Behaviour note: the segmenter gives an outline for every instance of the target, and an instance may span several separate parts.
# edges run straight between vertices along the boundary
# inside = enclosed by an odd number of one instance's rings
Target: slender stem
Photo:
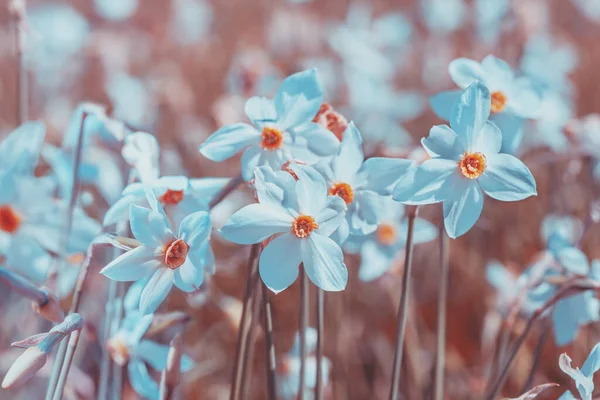
[[[23,26],[25,15],[24,2],[14,1],[9,1],[9,8],[11,12],[14,28],[14,44],[16,59],[16,77],[15,82],[17,86],[15,91],[16,99],[15,104],[16,108],[15,113],[15,117],[16,125],[19,126],[24,122],[27,117],[28,99],[28,95],[27,75],[24,67],[23,46]]]
[[[84,124],[88,114],[84,111],[82,115],[74,156],[71,180],[71,191],[69,197],[66,219],[66,229],[64,238],[63,249],[61,256],[63,263],[66,263],[67,250],[72,228],[74,210],[78,197],[80,185],[78,178],[82,155],[84,128]],[[62,367],[67,349],[66,341],[63,341],[59,347],[54,363],[46,393],[45,400],[52,400]],[[86,264],[85,260],[80,272],[78,284],[78,287],[82,278],[84,280],[87,274],[87,269],[90,259]],[[76,291],[71,308],[72,312],[76,312],[81,292]],[[57,278],[60,283],[60,272],[61,266],[58,270]],[[91,246],[88,250],[91,254]]]
[[[78,342],[80,336],[81,330],[75,330],[71,335],[68,344],[65,358],[65,362],[58,380],[56,389],[54,393],[53,400],[61,400],[63,396],[64,389],[69,371],[74,355]]]
[[[177,334],[171,341],[167,359],[167,365],[161,376],[159,395],[159,400],[174,400],[177,398],[180,379],[180,369],[182,354],[182,343],[181,334]]]
[[[400,379],[400,372],[402,360],[404,341],[408,312],[408,296],[410,289],[410,279],[412,271],[413,247],[413,242],[414,222],[417,212],[417,206],[411,206],[408,210],[408,228],[405,253],[404,272],[402,282],[402,291],[398,310],[397,321],[397,333],[394,360],[392,375],[392,381],[390,389],[389,400],[398,400],[398,391]]]
[[[4,268],[0,267],[0,282],[3,282],[19,294],[32,300],[40,306],[44,306],[49,300],[48,295],[45,291],[40,289],[25,278],[15,273]]]
[[[231,178],[231,179],[215,196],[209,203],[209,208],[211,209],[217,205],[222,201],[232,192],[244,182],[243,178],[240,176],[238,176]]]
[[[323,358],[324,327],[324,291],[317,287],[317,324],[316,324],[318,335],[317,334],[316,353],[316,371],[315,400],[322,400],[323,396],[322,364]]]
[[[438,304],[437,325],[437,341],[436,358],[435,377],[434,400],[442,400],[444,393],[444,367],[446,335],[446,320],[447,296],[449,276],[449,243],[444,227],[443,223],[441,223],[439,229],[440,253],[440,266]]]
[[[307,277],[303,266],[300,275],[300,317],[300,327],[299,331],[300,347],[300,366],[299,381],[298,400],[304,400],[306,366],[306,333],[308,322],[308,314],[309,290]]]
[[[491,390],[485,398],[488,400],[494,400],[502,388],[507,378],[510,367],[520,348],[526,339],[534,324],[544,313],[547,310],[553,306],[559,301],[564,298],[585,290],[599,290],[598,284],[591,281],[583,280],[585,281],[575,281],[564,286],[540,308],[535,311],[530,317],[524,330],[514,343],[502,371]]]
[[[266,357],[267,391],[269,400],[276,400],[277,393],[276,390],[276,381],[275,379],[276,363],[275,351],[273,337],[273,326],[271,310],[270,299],[266,286],[262,284],[263,311],[264,317],[263,321],[264,325],[265,341]]]
[[[98,390],[98,400],[107,400],[111,360],[110,355],[106,348],[106,341],[110,338],[114,309],[114,300],[116,296],[117,288],[117,281],[109,280],[106,310],[105,315],[104,329],[101,342],[102,352],[99,389]]]
[[[540,361],[543,348],[551,330],[548,325],[541,333],[535,350],[532,365],[528,376],[522,388],[521,393],[525,393],[530,387],[533,382],[536,371]]]
[[[248,341],[248,345],[245,352],[244,357],[243,365],[251,367],[245,367],[242,379],[242,390],[241,388],[242,398],[249,392],[248,390],[251,380],[253,369],[252,367],[254,358],[255,348],[256,350],[255,342],[257,330],[256,326],[260,317],[260,311],[262,307],[262,291],[255,288],[254,294],[250,300],[252,304],[251,307],[251,320]],[[260,281],[257,279],[257,285],[260,285]]]
[[[115,334],[118,330],[122,319],[124,310],[122,301],[118,299],[123,299],[125,295],[125,289],[124,282],[118,282],[116,287],[117,293],[114,306],[114,315],[112,323],[112,329],[111,336]],[[112,363],[112,386],[111,390],[112,394],[110,398],[112,400],[120,400],[122,396],[123,367],[116,363]]]
[[[260,248],[260,244],[256,244],[251,247],[248,265],[248,278],[246,282],[246,286],[244,295],[242,312],[239,329],[234,368],[234,372],[232,382],[232,388],[230,396],[230,400],[240,400],[241,385],[245,367],[244,362],[244,355],[248,340],[250,328],[248,317],[250,313],[251,298],[256,291],[256,283],[258,279],[258,259]]]

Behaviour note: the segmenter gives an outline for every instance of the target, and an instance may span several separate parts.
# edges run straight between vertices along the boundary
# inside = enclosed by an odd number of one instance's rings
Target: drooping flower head
[[[331,155],[338,149],[339,141],[332,132],[312,121],[323,102],[323,93],[314,69],[294,74],[284,80],[273,100],[262,97],[252,97],[246,102],[245,111],[254,126],[243,123],[224,126],[211,135],[199,148],[200,153],[214,161],[223,161],[243,150],[241,173],[245,180],[252,180],[254,169],[259,166],[266,165],[277,171],[286,161],[297,160],[311,164],[317,162],[320,157]]]
[[[524,77],[516,77],[511,67],[504,61],[491,55],[485,58],[481,63],[465,58],[460,58],[451,62],[449,66],[449,72],[452,79],[461,89],[465,89],[475,82],[479,82],[489,90],[491,96],[486,100],[490,103],[491,119],[500,129],[502,142],[501,152],[506,153],[515,153],[521,143],[524,119],[535,118],[540,114],[541,97],[528,79]],[[449,121],[452,117],[454,105],[458,102],[462,92],[458,91],[443,92],[431,98],[431,105],[434,111],[439,117]]]
[[[430,131],[430,135],[422,140],[422,145],[431,157],[405,175],[398,183],[394,191],[394,199],[403,203],[416,205],[443,202],[445,227],[450,237],[455,238],[465,233],[475,224],[481,213],[483,206],[483,192],[495,199],[505,201],[517,201],[536,194],[535,181],[528,168],[516,157],[506,154],[499,154],[502,142],[502,134],[494,124],[488,121],[491,108],[491,95],[487,87],[476,81],[462,93],[450,116],[450,127],[446,125],[434,126]]]
[[[348,276],[341,248],[329,236],[342,224],[346,207],[344,200],[338,196],[328,196],[328,188],[322,176],[313,168],[292,163],[290,166],[298,180],[286,171],[274,171],[267,167],[257,168],[255,172],[255,186],[259,203],[246,206],[234,214],[220,231],[227,240],[241,244],[250,244],[259,243],[274,236],[260,255],[259,266],[260,276],[268,288],[277,293],[289,287],[298,277],[298,267],[301,262],[309,278],[314,284],[326,291],[339,291],[345,288]]]
[[[142,245],[121,255],[102,269],[101,273],[113,280],[122,281],[134,281],[151,276],[142,293],[139,306],[142,313],[146,314],[154,312],[167,296],[173,285],[186,292],[192,292],[202,284],[204,277],[204,267],[214,263],[208,239],[211,229],[211,221],[207,212],[201,211],[190,214],[179,224],[179,230],[177,236],[173,232],[169,220],[153,192],[146,189],[147,200],[151,208],[146,208],[134,205],[130,207],[130,221],[132,234]]]

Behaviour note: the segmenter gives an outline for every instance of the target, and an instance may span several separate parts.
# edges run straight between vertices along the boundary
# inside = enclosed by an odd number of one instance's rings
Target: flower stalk
[[[440,266],[437,323],[437,336],[436,357],[435,372],[434,395],[434,400],[442,400],[444,393],[444,363],[445,355],[447,298],[449,274],[449,240],[444,228],[443,224],[440,224],[438,236],[440,243]]]
[[[392,381],[390,389],[389,400],[398,400],[398,393],[403,352],[404,340],[407,322],[408,312],[408,300],[410,289],[410,279],[412,270],[413,252],[413,243],[414,223],[417,213],[417,206],[411,206],[407,211],[408,227],[405,255],[403,279],[402,280],[402,291],[398,310],[397,321],[397,333],[394,360],[392,374]]]

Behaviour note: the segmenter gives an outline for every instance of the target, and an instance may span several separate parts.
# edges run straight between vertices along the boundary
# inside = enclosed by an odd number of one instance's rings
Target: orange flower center
[[[283,140],[283,133],[279,130],[275,128],[271,127],[265,127],[262,132],[262,136],[261,145],[262,148],[268,150],[275,150],[281,147]]]
[[[10,234],[14,234],[20,226],[22,219],[20,215],[9,205],[0,206],[0,230],[1,230]]]
[[[493,113],[497,113],[502,112],[505,108],[507,99],[503,92],[499,91],[496,91],[491,94],[491,110]]]
[[[184,194],[184,190],[175,190],[167,189],[167,190],[159,199],[160,202],[166,205],[176,205],[183,200]]]
[[[185,262],[187,254],[190,246],[181,239],[177,239],[170,244],[166,249],[165,254],[165,263],[169,268],[174,270],[181,266]]]
[[[353,190],[349,184],[345,183],[335,183],[329,190],[329,195],[336,195],[342,198],[348,206],[353,201],[354,197]]]
[[[484,171],[486,167],[486,159],[484,155],[478,151],[474,153],[464,153],[459,163],[459,167],[463,175],[467,178],[471,179],[475,179],[479,177]]]
[[[318,229],[319,225],[316,222],[313,217],[305,215],[299,215],[295,220],[292,225],[292,231],[296,236],[300,238],[304,238],[308,236],[313,230]]]
[[[110,354],[115,363],[121,366],[125,365],[129,358],[129,350],[120,338],[115,337],[107,340],[107,347]]]
[[[396,229],[391,224],[381,223],[378,227],[376,233],[377,240],[384,245],[391,245],[395,243],[397,238],[397,234]]]

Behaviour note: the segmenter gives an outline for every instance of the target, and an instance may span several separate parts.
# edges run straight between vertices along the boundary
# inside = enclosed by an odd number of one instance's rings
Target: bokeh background
[[[517,274],[535,260],[544,247],[539,225],[549,213],[577,216],[587,228],[581,247],[591,259],[600,256],[594,199],[598,196],[594,151],[600,154],[600,131],[587,116],[600,111],[600,0],[421,0],[369,1],[323,0],[301,1],[244,0],[26,0],[21,61],[17,56],[14,19],[5,0],[0,7],[0,131],[7,135],[17,125],[18,79],[26,83],[25,118],[45,121],[48,141],[59,146],[74,110],[82,100],[105,105],[113,117],[155,135],[160,142],[162,174],[229,177],[238,174],[239,159],[217,164],[201,157],[196,148],[211,133],[224,124],[245,120],[242,107],[247,96],[273,94],[283,77],[306,68],[317,67],[329,103],[362,131],[367,155],[410,156],[432,125],[443,123],[428,109],[428,96],[454,87],[446,68],[456,56],[480,60],[490,53],[504,59],[544,88],[544,112],[539,121],[527,124],[521,156],[537,180],[538,196],[519,203],[501,203],[487,197],[483,215],[471,232],[450,243],[450,278],[445,379],[446,399],[475,399],[482,396],[491,357],[483,339],[485,322],[498,316],[496,293],[486,279],[486,263],[498,259]],[[373,282],[361,282],[357,276],[358,256],[346,256],[351,278],[346,292],[326,294],[325,354],[332,363],[326,398],[339,399],[380,399],[388,396],[403,257],[401,253],[391,271]],[[174,290],[163,310],[183,309],[192,316],[184,331],[186,349],[199,365],[184,377],[183,399],[222,399],[228,396],[249,249],[214,239],[218,271],[199,292],[188,296]],[[438,240],[416,246],[402,388],[404,399],[430,398],[434,357],[440,246]],[[70,382],[71,398],[84,398],[97,383],[100,346],[96,332],[102,329],[107,280],[97,274],[110,253],[95,262],[82,309],[88,323],[76,359],[78,378]],[[544,339],[541,360],[533,383],[558,382],[564,387],[544,394],[556,399],[565,388],[575,388],[558,367],[558,355],[566,351],[579,366],[600,337],[597,323],[583,328],[574,344],[557,348],[551,336]],[[0,371],[5,372],[19,353],[8,349],[10,342],[49,328],[28,310],[28,304],[2,288]],[[298,283],[272,299],[276,353],[281,361],[289,350],[298,327]],[[549,327],[545,319],[535,327],[513,366],[504,395],[516,397],[528,374],[538,342]],[[251,383],[246,398],[266,399],[263,333],[257,328]],[[234,210],[252,200],[249,189],[238,190],[212,213],[218,228]],[[0,399],[39,399],[47,381],[43,373],[20,391],[0,391]],[[86,187],[91,199],[86,210],[100,220],[108,202],[94,187]],[[422,207],[419,215],[439,225],[442,209],[437,205]],[[521,318],[512,328],[515,338],[523,328]],[[118,194],[123,183],[105,183]],[[125,398],[137,398],[125,382]]]

